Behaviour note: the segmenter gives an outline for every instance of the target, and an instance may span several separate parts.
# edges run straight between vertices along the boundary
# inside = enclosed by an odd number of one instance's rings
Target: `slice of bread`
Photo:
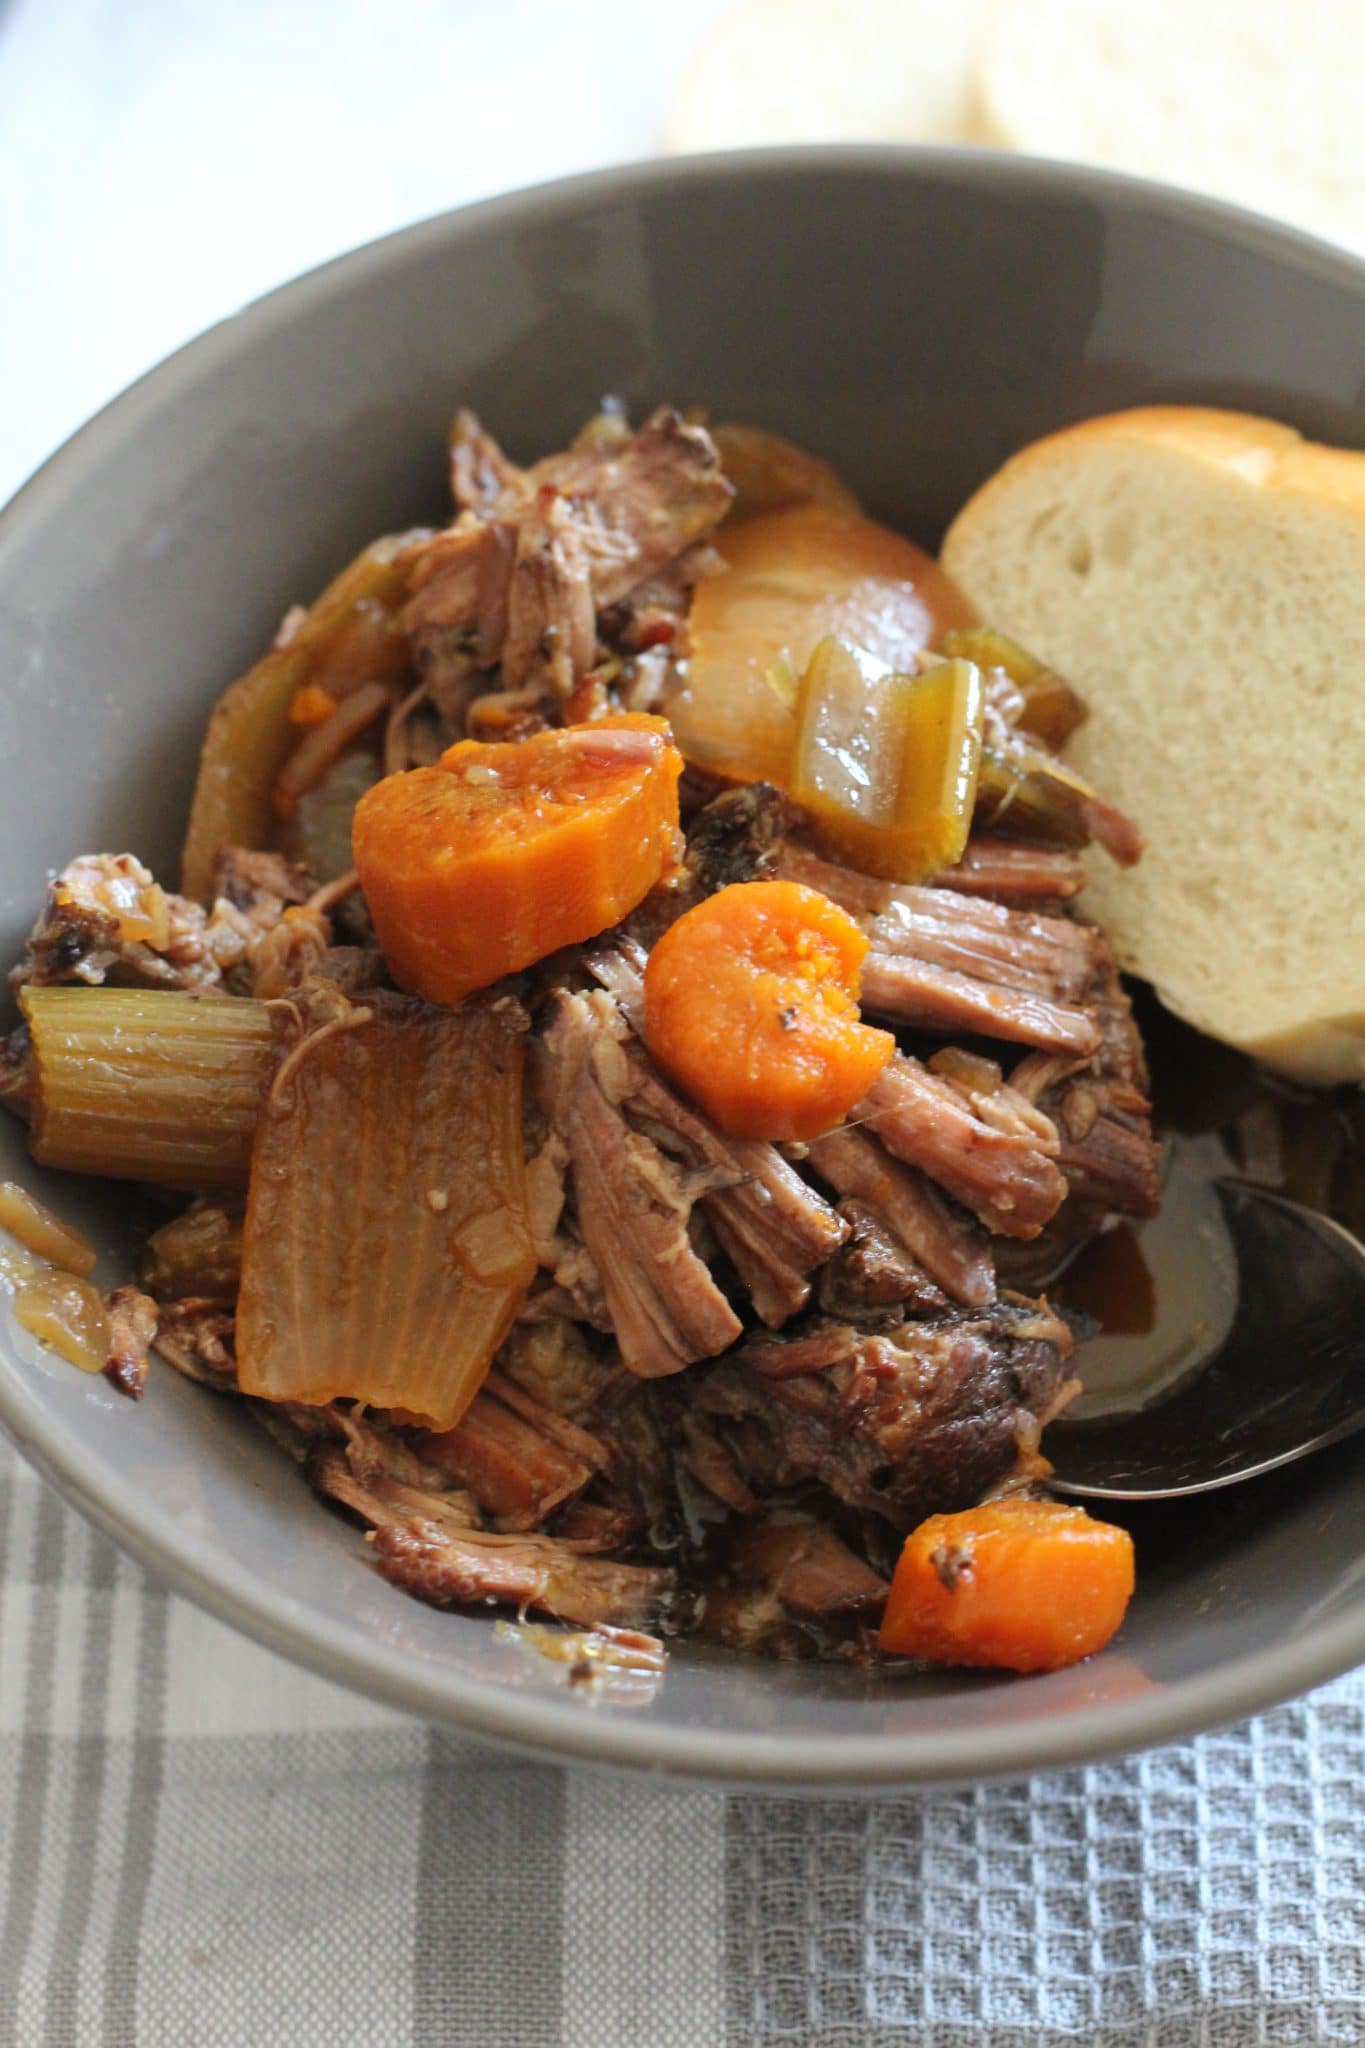
[[[1018,150],[1106,165],[1214,194],[1359,248],[1365,248],[1365,106],[1365,6],[1354,0],[1238,0],[1236,7],[1160,0],[999,0],[985,31],[979,65],[980,114],[988,139]]]
[[[1134,410],[1088,421],[1033,444],[1009,460],[960,511],[945,540],[942,560],[984,615],[1075,682],[1091,709],[1067,756],[1142,827],[1148,846],[1141,864],[1126,873],[1092,850],[1086,908],[1113,937],[1123,966],[1155,984],[1166,1004],[1198,1027],[1308,1082],[1365,1080],[1365,455],[1309,444],[1287,426],[1245,415],[1177,407]]]
[[[976,34],[986,0],[959,0],[945,7],[940,0],[751,0],[724,13],[703,37],[676,97],[666,136],[669,148],[686,151],[817,140],[887,140],[956,141],[972,139]]]

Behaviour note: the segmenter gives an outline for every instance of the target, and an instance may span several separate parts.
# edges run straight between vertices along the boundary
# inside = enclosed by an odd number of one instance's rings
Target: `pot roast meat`
[[[564,706],[593,663],[596,644],[596,621],[588,552],[581,529],[566,501],[552,487],[544,486],[519,522],[508,594],[505,638],[502,644],[502,678],[506,690],[544,689],[557,704]]]
[[[644,948],[628,936],[589,950],[584,961],[596,980],[610,993],[635,1036],[623,1041],[633,1080],[627,1111],[666,1154],[687,1168],[696,1188],[709,1181],[712,1191],[701,1193],[702,1208],[720,1245],[730,1259],[763,1321],[775,1328],[807,1304],[811,1292],[810,1274],[840,1246],[848,1227],[771,1143],[723,1137],[705,1117],[682,1101],[656,1071],[638,1037],[643,1021]]]
[[[141,1399],[147,1375],[150,1349],[157,1339],[159,1312],[156,1302],[132,1285],[124,1285],[114,1289],[106,1298],[110,1345],[104,1374],[120,1392],[133,1399]]]
[[[876,1514],[906,1530],[929,1514],[970,1506],[1014,1469],[1022,1443],[1036,1444],[1038,1427],[1072,1391],[1064,1370],[1074,1345],[1068,1328],[1041,1303],[1001,1300],[985,1316],[955,1314],[930,1322],[907,1321],[892,1336],[828,1326],[792,1341],[769,1337],[747,1345],[697,1378],[688,1390],[704,1413],[714,1418],[739,1470],[759,1494],[818,1483],[855,1509]],[[796,1353],[802,1370],[785,1368],[781,1353]]]
[[[509,459],[472,410],[459,408],[450,434],[448,464],[452,497],[458,510],[482,514],[491,510],[503,495],[515,492],[520,486],[522,471]]]
[[[1059,1149],[1054,1131],[1050,1143],[1023,1119],[987,1118],[966,1094],[913,1058],[900,1053],[888,1064],[855,1114],[898,1159],[919,1168],[996,1233],[1021,1239],[1036,1236],[1065,1198],[1068,1185],[1051,1155]]]
[[[420,647],[433,632],[458,633],[485,670],[503,664],[503,696],[529,691],[562,708],[595,659],[598,611],[614,606],[696,549],[728,511],[733,495],[709,436],[667,407],[658,409],[637,433],[588,440],[523,472],[508,464],[471,415],[461,415],[452,447],[452,481],[461,513],[455,525],[414,549],[403,627]],[[706,565],[699,559],[686,571],[686,582]]]
[[[1060,1142],[1056,1160],[1069,1185],[1071,1203],[1084,1204],[1097,1229],[1105,1214],[1115,1212],[1141,1218],[1155,1215],[1160,1205],[1160,1145],[1152,1130],[1147,1071],[1141,1040],[1109,946],[1097,933],[1097,958],[1086,998],[1100,1030],[1100,1047],[1092,1059],[1080,1062],[1029,1055],[1013,1070],[1011,1086],[1037,1104],[1055,1124]]]
[[[713,531],[730,508],[735,492],[724,476],[716,447],[703,427],[687,424],[673,408],[659,407],[635,434],[592,441],[546,459],[525,472],[497,501],[498,516],[519,519],[541,490],[549,486],[564,499],[579,528],[589,562],[593,600],[599,608],[615,604]]]
[[[218,1301],[187,1297],[161,1304],[155,1348],[160,1355],[185,1377],[219,1391],[238,1391],[235,1345],[235,1315]]]
[[[741,1531],[728,1550],[725,1580],[765,1588],[790,1612],[808,1620],[878,1608],[888,1592],[887,1582],[849,1548],[835,1531],[817,1520],[788,1513],[772,1513]]]
[[[664,1570],[622,1564],[578,1550],[572,1543],[534,1534],[511,1535],[488,1531],[466,1521],[468,1495],[428,1494],[381,1475],[358,1479],[344,1451],[325,1446],[310,1460],[310,1475],[317,1490],[360,1516],[373,1529],[373,1550],[380,1574],[410,1593],[435,1606],[504,1605],[543,1612],[565,1621],[589,1625],[604,1623],[627,1624],[641,1620],[669,1589],[672,1575]]]
[[[551,1512],[582,1490],[592,1480],[595,1464],[580,1456],[579,1447],[545,1426],[549,1418],[538,1411],[538,1405],[508,1386],[512,1401],[498,1398],[507,1383],[484,1384],[457,1426],[442,1432],[420,1432],[414,1440],[421,1456],[470,1494],[497,1527],[509,1532],[531,1530]],[[605,1463],[604,1453],[595,1463]]]
[[[49,885],[41,913],[26,941],[27,958],[11,971],[10,987],[78,983],[176,989],[208,989],[221,982],[222,968],[209,943],[203,907],[161,889],[150,872],[133,854],[94,854],[73,860]]]
[[[698,812],[687,829],[686,865],[695,878],[699,895],[707,895],[733,883],[772,878],[785,871],[788,837],[797,814],[789,799],[772,785],[761,782],[722,792]]]
[[[820,891],[858,918],[871,943],[862,974],[862,1008],[890,1024],[949,1034],[992,1037],[1052,1050],[1091,1054],[1099,1044],[1099,1027],[1079,1002],[1093,968],[1094,936],[1088,927],[940,887],[916,887],[877,882],[788,842],[780,853],[781,874]]]
[[[628,1125],[620,1104],[632,1091],[630,1068],[620,1040],[625,1029],[608,995],[559,993],[549,1022],[535,1046],[534,1063],[541,1108],[567,1147],[578,1224],[599,1279],[625,1363],[643,1378],[673,1373],[698,1360],[722,1352],[740,1334],[741,1323],[692,1245],[688,1227],[695,1198],[679,1170],[651,1141]]]
[[[985,1307],[996,1294],[990,1245],[979,1225],[951,1206],[924,1175],[896,1160],[869,1129],[851,1123],[813,1142],[809,1149],[810,1165],[840,1193],[873,1211],[892,1236],[945,1294],[966,1307]]]
[[[851,1197],[838,1204],[838,1212],[850,1230],[844,1244],[827,1260],[820,1273],[819,1300],[823,1313],[838,1318],[874,1316],[896,1307],[910,1314],[934,1312],[948,1308],[948,1298],[893,1234],[879,1211]]]
[[[731,1259],[763,1322],[777,1328],[806,1305],[811,1293],[811,1274],[837,1252],[850,1227],[802,1178],[774,1146],[756,1141],[728,1140],[730,1154],[745,1176],[740,1181],[705,1198],[704,1207],[718,1240]]]
[[[988,897],[1005,904],[1036,905],[1060,905],[1080,895],[1086,881],[1084,862],[1078,852],[1027,841],[1013,841],[987,833],[976,833],[970,839],[959,863],[936,877],[932,886],[947,886],[960,893]]]

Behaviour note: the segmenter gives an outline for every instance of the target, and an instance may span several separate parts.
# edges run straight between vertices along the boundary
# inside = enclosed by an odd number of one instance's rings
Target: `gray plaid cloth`
[[[260,1651],[151,1583],[0,1446],[0,2043],[132,2048],[750,2048],[1033,2048],[1062,2041],[1094,2048],[1253,2048],[1253,2044],[1365,2042],[1365,1673],[1233,1731],[1124,1763],[1068,1772],[1015,1787],[875,1803],[790,1800],[663,1787],[500,1757],[339,1691]]]

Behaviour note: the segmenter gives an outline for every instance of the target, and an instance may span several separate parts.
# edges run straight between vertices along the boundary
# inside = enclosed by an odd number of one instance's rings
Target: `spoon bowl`
[[[1365,1429],[1365,1250],[1343,1226],[1286,1197],[1232,1178],[1203,1180],[1175,1154],[1167,1180],[1161,1219],[1143,1235],[1157,1302],[1180,1302],[1178,1326],[1159,1320],[1144,1339],[1096,1339],[1079,1352],[1082,1395],[1046,1435],[1054,1491],[1075,1497],[1128,1500],[1192,1495],[1250,1479]]]

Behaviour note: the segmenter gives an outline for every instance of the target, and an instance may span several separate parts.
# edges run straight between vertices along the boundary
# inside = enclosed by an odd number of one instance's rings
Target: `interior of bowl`
[[[607,173],[426,224],[312,275],[226,324],[159,369],[90,426],[27,489],[0,522],[0,947],[14,957],[51,870],[82,849],[129,850],[172,875],[202,727],[215,694],[260,650],[282,614],[374,534],[443,515],[443,432],[456,402],[471,403],[517,456],[558,447],[607,391],[637,410],[665,398],[776,428],[837,463],[874,513],[931,545],[968,491],[1015,446],[1070,419],[1133,402],[1194,399],[1269,412],[1330,441],[1365,444],[1365,273],[1345,258],[1217,207],[1090,174],[957,154],[860,151],[760,154]],[[545,1751],[738,1779],[849,1787],[1013,1772],[1150,1741],[1248,1710],[1365,1658],[1365,1454],[1349,1446],[1254,1486],[1138,1521],[1139,1596],[1113,1650],[1077,1670],[1024,1681],[755,1662],[685,1647],[648,1705],[584,1701],[482,1618],[423,1609],[374,1575],[358,1532],[324,1511],[246,1413],[160,1369],[139,1406],[54,1361],[8,1321],[0,1327],[0,1420],[65,1491],[154,1569],[273,1646],[414,1710]],[[0,1164],[92,1234],[110,1281],[126,1268],[134,1229],[127,1192],[35,1170],[17,1124],[1,1123]]]

